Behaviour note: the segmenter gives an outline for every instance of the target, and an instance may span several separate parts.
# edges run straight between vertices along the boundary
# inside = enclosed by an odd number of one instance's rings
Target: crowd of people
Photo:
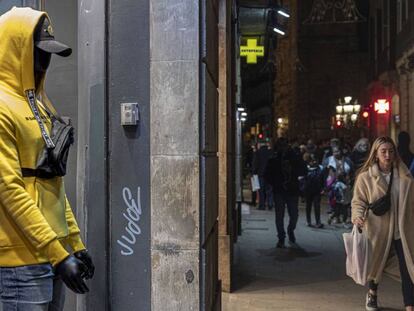
[[[321,219],[321,201],[325,196],[328,206],[326,211],[329,215],[327,219],[328,224],[348,228],[352,228],[351,213],[351,204],[353,187],[357,173],[367,159],[371,145],[367,138],[361,138],[353,145],[346,141],[334,138],[316,143],[311,138],[302,144],[296,141],[288,142],[287,138],[281,137],[273,143],[269,141],[252,146],[247,155],[246,165],[252,175],[258,175],[260,189],[256,192],[252,192],[252,204],[256,205],[257,200],[259,210],[271,209],[275,208],[278,237],[277,247],[285,247],[286,234],[283,221],[286,209],[290,218],[286,233],[291,243],[296,243],[294,232],[298,219],[298,206],[301,200],[306,206],[306,222],[309,227],[321,229],[325,226]],[[410,138],[407,132],[401,132],[398,136],[398,151],[402,160],[408,168],[414,171],[413,154],[409,149]]]
[[[410,135],[406,132],[399,132],[397,144],[389,137],[379,137],[371,144],[367,138],[361,138],[352,146],[336,138],[330,139],[328,144],[315,144],[311,138],[306,144],[290,143],[284,138],[277,139],[273,147],[269,142],[260,144],[258,151],[252,151],[248,165],[251,173],[259,176],[260,189],[259,196],[259,209],[275,208],[277,234],[278,234],[277,248],[284,248],[286,236],[291,244],[296,244],[295,231],[299,216],[298,207],[300,196],[306,203],[306,219],[308,226],[321,229],[325,226],[321,221],[321,197],[325,194],[328,204],[328,224],[342,224],[347,228],[354,226],[363,232],[370,244],[370,254],[367,259],[367,280],[368,290],[365,304],[366,310],[373,311],[379,310],[377,299],[377,291],[384,272],[401,280],[402,295],[406,311],[414,311],[414,238],[414,230],[412,224],[414,220],[414,155],[410,150]],[[290,217],[286,235],[284,220],[284,215],[286,208]],[[311,216],[312,208],[314,212],[314,223]]]

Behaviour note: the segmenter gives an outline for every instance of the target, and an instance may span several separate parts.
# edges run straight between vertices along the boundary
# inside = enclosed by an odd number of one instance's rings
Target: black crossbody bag
[[[67,161],[70,147],[74,141],[74,129],[70,124],[66,124],[60,117],[55,115],[45,107],[44,108],[52,124],[50,136],[46,131],[45,126],[39,112],[36,101],[35,95],[33,91],[28,91],[27,96],[31,109],[37,122],[46,145],[38,156],[36,167],[35,169],[29,168],[22,168],[22,175],[25,177],[36,177],[48,179],[59,176],[60,177],[66,174]]]
[[[368,208],[377,216],[381,216],[383,215],[390,210],[391,206],[391,190],[393,179],[393,167],[391,170],[390,182],[389,182],[387,191],[385,195],[379,199],[374,202],[370,204]]]

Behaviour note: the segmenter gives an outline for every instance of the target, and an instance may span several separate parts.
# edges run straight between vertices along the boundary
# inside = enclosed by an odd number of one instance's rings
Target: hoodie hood
[[[24,96],[26,91],[35,89],[34,68],[34,40],[33,36],[35,28],[42,16],[47,15],[45,12],[39,11],[29,8],[21,8],[13,7],[11,10],[0,16],[0,85],[6,87],[14,93]],[[43,81],[39,88],[43,89]]]

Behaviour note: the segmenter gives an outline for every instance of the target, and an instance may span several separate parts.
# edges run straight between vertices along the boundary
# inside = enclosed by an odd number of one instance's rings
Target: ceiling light
[[[284,17],[289,18],[290,18],[290,17],[289,13],[284,10],[280,9],[277,11],[278,14]]]
[[[285,34],[285,32],[281,29],[277,27],[275,27],[274,26],[273,31],[279,34],[284,36]]]

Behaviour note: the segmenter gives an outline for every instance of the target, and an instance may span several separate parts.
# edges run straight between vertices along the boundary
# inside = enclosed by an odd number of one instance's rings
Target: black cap
[[[70,56],[72,52],[72,49],[66,45],[60,42],[55,40],[53,33],[53,29],[48,18],[45,17],[39,21],[39,24],[35,31],[34,38],[35,46],[44,51],[49,53],[53,53],[58,55],[64,57]]]

